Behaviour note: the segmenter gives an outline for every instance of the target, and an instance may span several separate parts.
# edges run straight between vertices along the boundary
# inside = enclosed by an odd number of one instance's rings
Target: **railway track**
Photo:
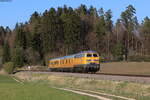
[[[62,73],[60,74],[66,73],[64,74],[68,73],[66,74],[72,74],[70,73],[75,74],[80,74],[85,75],[83,74],[96,75],[100,75],[113,76],[121,76],[134,77],[145,77],[150,78],[150,75],[146,75],[134,74],[121,74],[107,73],[79,73],[65,72],[51,72],[47,70],[19,70],[14,73],[19,72],[37,72],[41,73],[39,72],[46,73],[60,73],[58,74]]]
[[[94,74],[101,75],[107,75],[118,76],[122,76],[135,77],[149,77],[150,79],[150,75],[146,75],[134,74],[119,74],[107,73],[96,73]]]

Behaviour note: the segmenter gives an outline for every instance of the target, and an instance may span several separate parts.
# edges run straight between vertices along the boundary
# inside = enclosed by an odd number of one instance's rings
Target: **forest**
[[[9,62],[13,62],[16,67],[21,67],[25,65],[47,65],[49,59],[52,58],[63,56],[76,53],[87,50],[94,50],[98,52],[102,58],[104,58],[109,61],[150,61],[150,17],[145,17],[140,23],[138,20],[136,14],[136,9],[131,5],[127,6],[125,10],[120,14],[120,18],[115,21],[112,21],[113,13],[110,9],[106,11],[102,8],[98,9],[92,6],[88,7],[82,3],[78,8],[74,8],[66,6],[55,8],[51,8],[48,10],[46,10],[42,13],[38,13],[36,10],[30,17],[29,21],[22,23],[17,22],[14,30],[7,27],[0,26],[0,57],[1,65]]]

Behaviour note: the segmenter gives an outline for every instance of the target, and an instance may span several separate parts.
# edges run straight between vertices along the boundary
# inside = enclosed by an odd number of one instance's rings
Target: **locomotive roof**
[[[91,51],[82,51],[79,53],[98,53],[95,51],[89,50]]]
[[[82,51],[79,53],[75,54],[66,56],[55,58],[49,59],[51,60],[55,60],[68,58],[73,58],[77,55],[79,54],[90,53],[98,53],[95,51]]]
[[[75,55],[68,55],[70,56],[66,56],[55,58],[49,59],[52,60],[62,59],[69,58],[74,58]]]

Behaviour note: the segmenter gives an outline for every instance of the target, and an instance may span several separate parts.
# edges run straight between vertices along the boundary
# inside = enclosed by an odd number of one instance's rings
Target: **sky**
[[[97,8],[98,9],[102,7],[103,7],[106,12],[109,9],[111,9],[113,14],[113,18],[112,19],[114,23],[120,16],[121,12],[123,12],[129,4],[132,4],[136,9],[136,15],[140,23],[146,16],[150,17],[150,0],[9,0],[0,0],[0,26],[4,26],[4,27],[8,26],[12,29],[14,28],[16,23],[19,22],[24,22],[28,21],[32,13],[36,11],[40,13],[43,13],[47,8],[48,10],[52,7],[56,8],[59,7],[63,7],[64,4],[73,8],[77,8],[78,7],[82,4],[84,4],[88,7],[92,6],[91,5]],[[8,2],[3,2],[5,1],[10,1]]]

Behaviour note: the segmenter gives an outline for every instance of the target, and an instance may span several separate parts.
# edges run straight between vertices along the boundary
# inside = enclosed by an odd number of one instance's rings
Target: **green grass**
[[[12,78],[8,76],[4,76],[0,75],[0,80],[5,80],[1,82],[0,83],[0,98],[3,100],[97,100],[95,99],[87,96],[77,95],[79,94],[74,94],[74,93],[61,90],[53,89],[55,88],[50,88],[49,85],[43,82],[38,83],[36,82],[27,82],[23,84],[21,84],[17,82],[15,82]]]
[[[0,84],[3,83],[15,83],[17,82],[13,79],[11,79],[13,78],[7,75],[0,75]]]

